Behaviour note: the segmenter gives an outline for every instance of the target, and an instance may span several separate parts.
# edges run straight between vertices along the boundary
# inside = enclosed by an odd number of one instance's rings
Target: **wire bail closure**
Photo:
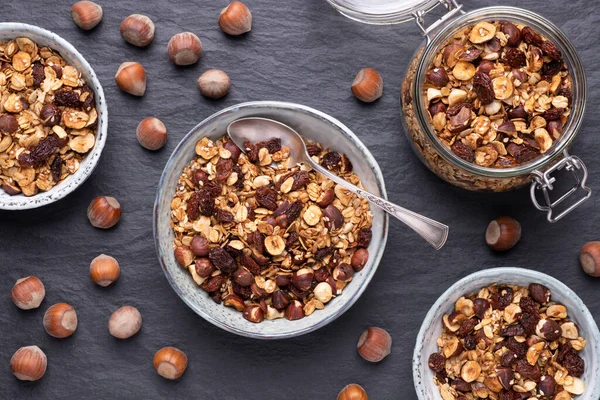
[[[544,172],[536,171],[532,172],[534,180],[531,185],[530,192],[533,203],[538,210],[547,212],[547,219],[550,223],[554,223],[558,221],[578,207],[584,202],[591,197],[592,191],[586,184],[588,173],[587,169],[583,162],[578,157],[569,155],[567,151],[564,151],[564,158]],[[554,185],[556,178],[551,176],[553,172],[562,170],[564,168],[572,174],[576,182],[573,187],[559,198],[553,202],[550,198],[550,194],[554,189]],[[583,189],[586,193],[584,197],[579,198],[578,200],[556,216],[553,216],[554,208],[580,189]],[[538,199],[538,194],[540,190],[543,194],[545,205],[541,205]]]
[[[448,11],[439,19],[428,27],[425,26],[424,17],[427,11],[418,11],[412,14],[418,27],[420,28],[426,38],[427,44],[429,44],[432,40],[430,33],[458,13],[464,14],[465,13],[462,9],[462,5],[458,4],[457,0],[439,0],[440,5],[443,5]]]

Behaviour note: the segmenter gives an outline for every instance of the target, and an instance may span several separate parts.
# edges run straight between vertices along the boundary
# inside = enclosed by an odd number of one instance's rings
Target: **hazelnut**
[[[175,35],[171,38],[168,44],[168,53],[171,60],[174,64],[182,66],[185,65],[190,65],[196,63],[199,59],[202,53],[202,44],[198,36],[190,32],[183,32]]]
[[[462,367],[461,371],[461,375],[462,379],[468,383],[475,381],[480,376],[481,372],[481,366],[475,361],[467,361]]]
[[[291,283],[297,288],[301,291],[307,291],[311,287],[314,276],[314,272],[309,268],[301,268],[300,270],[296,271],[293,275],[291,279]]]
[[[16,117],[10,114],[5,114],[1,116],[0,117],[0,133],[9,134],[11,134],[15,132],[19,129],[19,125],[17,120]]]
[[[553,341],[557,339],[562,335],[562,331],[559,325],[556,321],[549,319],[540,319],[536,326],[536,335],[540,337],[549,341]]]
[[[473,28],[470,34],[469,40],[475,44],[480,44],[488,41],[494,38],[496,31],[496,27],[492,24],[488,22],[478,22]]]
[[[341,263],[336,267],[335,267],[332,274],[334,279],[337,281],[345,282],[349,282],[352,280],[354,271],[353,270],[350,264],[345,263]]]
[[[361,334],[357,346],[358,351],[362,358],[370,362],[380,362],[391,353],[392,339],[388,332],[383,329],[376,327],[370,327]]]
[[[337,397],[337,400],[368,400],[368,396],[366,392],[360,385],[356,384],[349,384],[341,390]]]
[[[440,67],[435,67],[426,74],[426,79],[438,87],[444,87],[449,82],[449,78],[444,68]]]
[[[164,124],[159,119],[152,117],[147,117],[138,124],[136,131],[136,137],[141,146],[149,150],[157,150],[161,148],[165,145],[167,138],[167,130]]]
[[[92,260],[90,267],[90,276],[93,281],[100,286],[107,287],[119,278],[120,274],[120,266],[116,259],[103,253]]]
[[[453,336],[443,344],[443,354],[445,358],[449,358],[460,355],[464,348],[459,338],[455,336]]]
[[[203,237],[199,235],[193,238],[190,245],[191,249],[194,254],[195,255],[199,257],[205,257],[209,255],[210,249],[208,241]]]
[[[550,397],[554,395],[556,388],[556,382],[554,378],[550,375],[545,375],[540,378],[539,386],[539,390],[540,394],[544,397]]]
[[[154,367],[159,375],[167,379],[172,379],[170,380],[179,379],[185,371],[187,367],[187,356],[179,349],[172,347],[164,347],[155,353],[153,361]]]
[[[34,309],[39,307],[45,296],[45,288],[41,280],[34,276],[29,276],[17,280],[11,291],[12,300],[17,307],[24,310]]]
[[[535,300],[539,304],[543,305],[549,302],[551,297],[551,293],[549,289],[541,284],[531,283],[528,288],[528,292],[529,296]]]
[[[197,83],[200,91],[205,97],[216,99],[224,97],[229,91],[231,84],[229,76],[223,71],[215,69],[212,69],[205,72],[199,77]]]
[[[265,238],[264,242],[267,252],[273,256],[277,256],[283,253],[285,249],[285,242],[281,236],[277,235],[270,235]]]
[[[263,321],[264,319],[264,313],[260,306],[258,305],[249,305],[244,308],[243,313],[243,317],[250,322],[255,323],[259,323]]]
[[[285,309],[289,304],[290,303],[290,299],[289,295],[285,292],[281,290],[277,290],[273,292],[272,297],[272,304],[276,309],[281,310]]]
[[[223,147],[230,152],[232,160],[237,163],[240,155],[241,155],[241,150],[233,141],[229,140],[223,144]]]
[[[233,280],[239,285],[243,287],[248,287],[254,283],[254,277],[252,273],[245,268],[243,267],[239,267],[233,274]]]
[[[514,373],[512,369],[510,368],[498,368],[496,371],[499,380],[502,386],[507,390],[511,390],[515,382],[514,381]]]
[[[286,307],[285,314],[286,319],[290,320],[290,321],[302,319],[304,316],[303,306],[301,302],[297,300],[295,300],[292,302]]]
[[[124,40],[133,45],[140,47],[144,47],[149,45],[153,41],[155,29],[155,26],[152,20],[147,16],[139,14],[132,14],[123,20],[120,26],[120,33]]]
[[[514,24],[509,22],[503,22],[501,29],[507,39],[507,45],[511,47],[516,47],[520,44],[521,40],[521,32],[518,27]]]
[[[138,333],[142,325],[142,318],[138,309],[132,306],[123,306],[114,312],[111,316],[108,323],[108,328],[111,335],[120,339],[126,339],[133,336]]]
[[[593,241],[585,244],[581,249],[579,258],[581,266],[586,274],[595,277],[600,277],[600,241]]]
[[[508,217],[500,217],[492,221],[491,221],[487,228],[485,235],[486,242],[491,249],[497,251],[505,251],[510,249],[515,246],[521,237],[521,225],[515,219]]]
[[[355,272],[359,272],[363,269],[367,262],[369,257],[369,253],[367,249],[365,248],[358,248],[353,254],[351,258],[351,265]]]
[[[330,231],[338,229],[342,227],[344,223],[344,218],[342,214],[339,209],[332,204],[330,204],[323,210],[322,214],[324,218],[325,225]],[[318,207],[312,206],[314,207],[318,209]]]
[[[579,336],[579,332],[577,326],[572,322],[567,322],[565,323],[564,323],[560,326],[561,330],[561,336],[567,339],[569,339],[573,340],[578,338]]]
[[[246,307],[243,300],[238,296],[232,293],[227,295],[223,298],[223,304],[228,307],[232,307],[236,309],[237,311],[242,312]]]
[[[268,305],[267,307],[266,318],[269,320],[279,319],[280,318],[284,318],[285,314],[283,311],[280,311],[272,306]]]
[[[461,297],[456,301],[455,306],[455,311],[461,313],[467,317],[471,317],[475,314],[475,310],[473,301],[464,297]]]
[[[54,103],[50,103],[43,106],[40,111],[40,119],[43,125],[51,127],[59,124],[61,119],[62,112]]]
[[[146,75],[144,67],[140,63],[134,62],[124,62],[119,67],[115,76],[115,80],[119,88],[128,93],[135,96],[143,96],[146,89]]]
[[[563,319],[567,318],[567,311],[566,307],[562,305],[554,304],[555,305],[548,306],[546,310],[546,312],[547,316],[552,318],[559,319]]]
[[[250,31],[252,26],[252,14],[246,5],[238,1],[234,1],[229,5],[222,9],[218,21],[219,26],[222,31],[230,35],[240,35]]]
[[[90,222],[95,228],[107,229],[112,227],[117,224],[121,216],[121,208],[119,203],[115,198],[108,196],[99,196],[93,199],[88,208],[87,215]]]
[[[319,197],[316,202],[317,205],[323,208],[325,208],[330,205],[333,201],[335,196],[335,193],[333,189],[327,189],[319,195]]]
[[[359,100],[369,103],[379,99],[383,93],[383,81],[378,72],[370,68],[363,68],[356,76],[352,84],[352,91]]]
[[[19,380],[28,381],[36,381],[43,377],[46,371],[47,365],[47,358],[44,352],[37,346],[26,346],[18,349],[13,355],[10,361],[10,368],[12,372]]]
[[[458,61],[460,57],[465,51],[464,46],[459,44],[449,44],[444,50],[443,55],[443,59],[446,64],[449,68],[454,68]]]
[[[83,30],[90,30],[94,28],[102,20],[103,12],[101,6],[91,1],[79,1],[74,4],[71,9],[71,15],[76,25]]]
[[[321,218],[323,214],[319,206],[314,205],[310,205],[306,210],[303,215],[304,220],[309,226],[313,226],[317,225]]]
[[[180,246],[176,248],[174,252],[175,258],[177,262],[180,266],[185,268],[186,267],[190,265],[194,260],[194,256],[191,249],[189,247],[185,246]]]
[[[471,79],[475,75],[476,71],[476,67],[472,64],[468,62],[464,61],[459,61],[455,66],[453,70],[453,74],[456,79],[463,81],[467,81]]]
[[[314,289],[313,293],[316,299],[320,301],[324,304],[329,302],[332,299],[333,295],[333,290],[330,284],[326,282],[319,282]]]
[[[77,327],[77,316],[73,307],[65,303],[58,303],[51,306],[46,312],[43,319],[43,326],[48,334],[56,338],[65,338],[72,335],[75,331]]]
[[[215,268],[211,262],[208,258],[200,258],[196,260],[195,265],[195,270],[197,274],[200,278],[207,278],[214,272]]]

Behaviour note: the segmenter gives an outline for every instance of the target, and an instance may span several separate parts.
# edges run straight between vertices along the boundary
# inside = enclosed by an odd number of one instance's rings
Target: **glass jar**
[[[576,135],[582,123],[587,94],[587,86],[583,66],[571,42],[554,24],[537,14],[527,10],[504,6],[488,7],[465,12],[455,0],[412,1],[386,0],[326,0],[345,15],[360,22],[384,24],[414,20],[427,38],[416,52],[409,65],[402,88],[401,103],[404,116],[405,132],[415,153],[430,170],[449,183],[469,190],[502,192],[531,183],[531,197],[536,208],[546,212],[549,222],[555,222],[577,207],[591,196],[591,191],[586,185],[587,169],[580,159],[567,153],[567,149]],[[488,20],[507,21],[530,26],[556,45],[562,54],[572,80],[572,94],[571,113],[558,140],[545,153],[530,161],[510,168],[497,168],[483,167],[459,158],[438,137],[432,125],[424,95],[425,76],[437,53],[456,32],[475,23]],[[556,178],[552,173],[563,169],[571,172],[575,183],[567,192],[560,195],[555,195]],[[439,5],[445,5],[447,13],[427,28],[424,21],[427,12]],[[561,210],[557,215],[556,208],[562,202]]]

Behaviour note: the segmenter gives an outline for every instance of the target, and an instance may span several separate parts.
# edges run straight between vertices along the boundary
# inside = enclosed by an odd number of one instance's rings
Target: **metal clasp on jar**
[[[430,35],[435,29],[441,25],[445,24],[446,21],[453,18],[455,14],[459,13],[463,14],[465,13],[462,9],[462,5],[457,2],[457,0],[439,0],[440,5],[442,5],[447,8],[448,12],[435,22],[428,27],[425,26],[424,16],[428,11],[418,11],[412,14],[418,27],[422,30],[428,44],[432,41],[432,37]]]
[[[567,151],[564,151],[564,158],[544,172],[536,171],[533,172],[533,181],[530,189],[531,197],[535,207],[541,211],[547,211],[547,218],[550,223],[556,222],[564,217],[591,197],[592,191],[586,184],[588,173],[587,169],[582,161],[578,157],[569,155]],[[554,201],[551,200],[550,195],[554,188],[556,182],[556,178],[552,176],[553,172],[562,170],[563,168],[572,173],[576,183],[565,193],[561,197]],[[576,193],[579,189],[583,189],[585,195],[581,197],[567,208],[554,217],[555,207]],[[545,206],[541,205],[538,199],[538,194],[541,190]]]

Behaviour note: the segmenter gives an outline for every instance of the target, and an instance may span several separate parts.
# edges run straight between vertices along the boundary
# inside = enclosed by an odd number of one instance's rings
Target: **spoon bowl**
[[[227,132],[232,140],[242,151],[246,152],[246,142],[256,143],[262,141],[275,138],[281,139],[282,145],[288,147],[290,151],[290,158],[293,163],[287,166],[291,167],[299,163],[305,163],[313,169],[339,185],[359,196],[363,197],[404,223],[420,235],[437,250],[441,249],[447,240],[449,230],[448,226],[401,207],[364,190],[346,181],[315,162],[309,155],[304,141],[301,135],[286,124],[271,119],[258,117],[252,117],[235,120],[227,126]]]

